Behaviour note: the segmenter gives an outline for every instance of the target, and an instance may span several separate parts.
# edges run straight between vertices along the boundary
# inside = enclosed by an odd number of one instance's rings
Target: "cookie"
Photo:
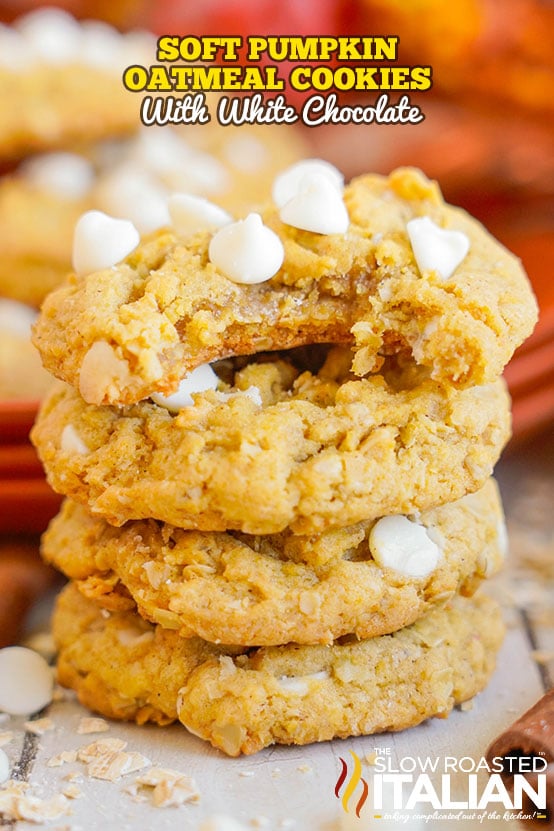
[[[272,278],[255,284],[237,284],[212,263],[214,234],[206,231],[186,240],[167,230],[146,238],[123,262],[109,269],[71,280],[47,298],[34,335],[46,368],[78,389],[90,404],[131,404],[156,392],[173,392],[185,374],[203,363],[230,356],[325,342],[355,345],[354,370],[359,376],[380,367],[380,353],[408,353],[436,379],[459,387],[488,383],[498,377],[514,350],[531,331],[536,319],[536,303],[519,261],[464,212],[446,205],[437,186],[415,170],[401,169],[386,177],[370,175],[354,180],[343,193],[349,221],[346,233],[318,233],[301,230],[283,222],[275,206],[263,212],[265,231],[254,221],[240,232],[246,235],[264,234],[253,246],[262,260],[269,241],[276,252],[282,244],[285,259]],[[450,245],[464,256],[448,279],[431,264],[436,255],[451,257]],[[417,266],[407,224],[417,218],[424,222],[416,228]],[[307,212],[325,211],[322,199]]]
[[[282,353],[288,360],[271,357],[262,362],[253,359],[227,375],[229,383],[194,395],[194,406],[184,406],[176,415],[150,400],[125,408],[90,406],[70,387],[58,385],[45,401],[31,435],[52,487],[118,526],[130,519],[156,518],[181,528],[218,531],[241,530],[251,534],[271,534],[289,527],[295,534],[312,534],[393,513],[409,514],[451,501],[480,488],[490,475],[509,433],[509,403],[503,382],[462,390],[427,379],[416,383],[411,373],[394,364],[384,374],[350,381],[350,351],[336,347],[330,350],[310,350],[308,354]],[[324,362],[311,372],[300,369],[328,354]]]
[[[150,520],[129,522],[119,530],[88,514],[84,508],[68,500],[43,537],[42,557],[76,582],[81,592],[108,608],[134,607],[135,602],[142,617],[165,628],[176,629],[182,637],[198,636],[212,642],[251,645],[330,642],[350,633],[361,639],[389,633],[410,624],[455,593],[472,594],[480,580],[495,573],[503,562],[505,529],[497,487],[491,479],[481,491],[412,518],[391,517],[314,537],[293,536],[289,532],[261,537],[238,534],[185,531]]]
[[[125,66],[145,62],[150,63],[155,55],[156,45],[155,36],[145,32],[119,33],[115,28],[97,21],[79,22],[60,9],[38,9],[18,19],[12,27],[1,26],[0,34],[0,160],[20,158],[34,152],[68,146],[79,141],[91,141],[135,131],[140,111],[140,98],[126,90],[120,78]]]
[[[481,595],[468,600],[459,598],[396,633],[362,641],[348,640],[328,646],[293,645],[252,649],[239,653],[198,640],[181,638],[177,633],[147,623],[131,612],[103,613],[98,606],[82,597],[71,584],[60,596],[54,618],[54,635],[59,648],[58,677],[61,683],[74,689],[82,703],[107,717],[165,724],[178,718],[191,731],[231,756],[254,753],[271,744],[304,744],[336,738],[405,729],[433,716],[445,717],[455,705],[475,695],[485,686],[492,672],[504,631],[497,604]]]
[[[166,199],[173,191],[184,191],[210,198],[237,216],[242,214],[248,206],[269,199],[272,181],[277,172],[302,156],[304,146],[298,134],[285,127],[243,128],[224,128],[210,124],[185,128],[143,128],[131,137],[106,144],[91,145],[79,151],[43,154],[21,164],[14,173],[0,178],[0,294],[38,307],[49,292],[62,283],[71,269],[74,227],[82,213],[90,209],[98,209],[114,216],[127,216],[142,233],[170,222]]]

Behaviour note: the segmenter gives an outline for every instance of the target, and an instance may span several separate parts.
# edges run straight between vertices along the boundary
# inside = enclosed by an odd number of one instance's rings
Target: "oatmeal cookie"
[[[87,405],[75,390],[59,384],[45,401],[31,435],[53,488],[118,526],[130,519],[156,518],[181,528],[216,531],[239,530],[252,534],[270,534],[290,527],[295,534],[312,534],[393,513],[409,514],[451,501],[484,485],[509,435],[509,403],[503,382],[460,390],[428,379],[412,384],[398,367],[362,380],[349,380],[350,352],[335,346],[319,369],[303,372],[288,360],[252,361],[229,375],[229,385],[195,394],[193,406],[185,406],[175,415],[151,400],[124,408]]]
[[[38,307],[49,292],[61,284],[70,271],[74,228],[83,212],[93,209],[130,219],[143,231],[169,224],[167,198],[174,191],[183,191],[208,198],[239,217],[250,205],[268,200],[274,175],[301,156],[305,150],[299,134],[285,127],[254,127],[234,128],[223,128],[211,124],[185,128],[144,128],[127,138],[105,144],[90,145],[71,152],[42,154],[21,164],[12,174],[0,178],[0,294]]]
[[[52,521],[42,541],[43,557],[75,582],[81,592],[108,608],[137,607],[141,616],[166,628],[176,629],[182,637],[198,636],[211,642],[251,645],[330,642],[350,633],[364,639],[391,632],[410,624],[456,592],[471,595],[481,580],[497,572],[504,558],[505,529],[498,491],[493,479],[479,492],[412,518],[397,517],[397,521],[367,522],[318,536],[293,536],[289,532],[261,537],[240,534],[185,531],[151,520],[129,522],[119,530],[92,516],[81,506],[66,500],[59,516]]]
[[[13,26],[0,28],[0,160],[13,160],[35,152],[132,132],[139,118],[140,98],[126,90],[120,80],[124,65],[151,61],[155,55],[155,37],[145,32],[120,33],[114,28],[98,21],[79,22],[61,9],[43,9],[33,11],[18,19]]]
[[[270,280],[252,285],[236,284],[215,267],[208,256],[212,232],[202,232],[186,241],[167,230],[147,237],[124,261],[112,268],[70,280],[47,299],[35,330],[35,342],[49,371],[79,389],[89,403],[122,405],[136,402],[156,392],[173,392],[184,375],[198,365],[228,356],[324,342],[355,345],[354,371],[360,376],[379,367],[381,353],[408,353],[436,379],[459,387],[488,383],[497,378],[516,347],[531,333],[536,317],[536,303],[520,262],[464,212],[446,205],[437,186],[415,170],[401,169],[387,177],[368,175],[355,180],[345,189],[344,200],[350,223],[346,233],[321,234],[298,229],[282,222],[275,206],[263,212],[264,223],[278,235],[284,250],[284,263]],[[435,228],[433,235],[449,231],[466,238],[470,249],[447,280],[435,268],[418,268],[406,224],[421,217]],[[443,244],[426,240],[427,252],[438,250]]]
[[[273,743],[298,744],[405,729],[433,716],[445,717],[455,705],[476,695],[489,680],[504,633],[498,605],[482,595],[471,599],[456,598],[444,608],[434,610],[414,624],[391,635],[361,641],[349,640],[327,646],[315,645],[268,647],[243,651],[213,646],[199,639],[183,639],[175,632],[148,624],[131,611],[102,615],[101,609],[70,584],[60,596],[54,618],[54,635],[59,648],[58,677],[61,683],[74,689],[83,704],[108,717],[164,724],[178,719],[191,731],[231,756],[254,753]]]

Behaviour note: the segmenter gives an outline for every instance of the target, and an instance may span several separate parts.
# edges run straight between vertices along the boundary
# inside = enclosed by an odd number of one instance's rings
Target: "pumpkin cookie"
[[[185,531],[150,520],[129,522],[119,530],[88,514],[84,508],[68,500],[42,539],[43,558],[74,580],[81,592],[108,608],[135,607],[144,619],[178,631],[184,637],[198,636],[209,641],[249,645],[331,642],[348,633],[364,639],[391,632],[410,624],[456,592],[471,595],[481,580],[495,573],[502,563],[506,536],[499,496],[493,479],[480,492],[414,517],[391,516],[314,537],[293,536],[289,532],[261,537],[240,534]]]
[[[490,679],[504,629],[497,604],[481,595],[471,599],[454,598],[446,607],[434,610],[414,624],[391,635],[360,641],[346,641],[329,646],[297,645],[240,650],[217,647],[196,638],[181,638],[176,632],[150,625],[130,611],[107,614],[70,584],[60,595],[54,619],[54,635],[59,648],[58,677],[61,683],[74,689],[83,704],[108,717],[165,724],[178,718],[189,730],[232,756],[253,753],[271,744],[305,744],[329,739],[405,729],[433,716],[445,717],[455,705],[476,695]]]
[[[415,170],[402,169],[386,177],[370,175],[354,180],[345,190],[342,202],[336,183],[319,173],[307,179],[306,191],[301,184],[273,189],[278,201],[290,199],[282,208],[269,207],[260,218],[252,214],[244,224],[184,237],[166,229],[144,239],[119,265],[78,278],[74,276],[47,299],[35,330],[35,341],[50,372],[76,387],[90,404],[130,404],[157,392],[173,392],[183,377],[200,364],[231,356],[324,342],[354,345],[354,372],[361,376],[379,367],[384,353],[410,354],[434,379],[460,387],[487,383],[497,378],[516,347],[530,334],[536,319],[536,304],[521,264],[466,213],[445,204],[437,186]]]
[[[156,518],[181,528],[217,531],[237,529],[252,534],[277,533],[289,526],[295,534],[313,534],[394,513],[409,514],[451,501],[480,488],[488,478],[509,434],[509,403],[503,382],[460,390],[428,380],[419,380],[420,373],[391,362],[380,375],[352,381],[350,351],[337,347],[283,355],[285,360],[273,356],[217,368],[227,383],[214,377],[220,388],[197,393],[176,415],[150,400],[125,408],[87,405],[75,390],[59,384],[45,401],[31,435],[53,488],[77,501],[116,526],[130,519]],[[312,371],[302,369],[315,361]]]
[[[285,127],[245,127],[239,136],[234,129],[207,124],[186,128],[144,128],[128,138],[90,146],[78,151],[41,154],[23,162],[12,174],[0,178],[0,294],[38,307],[48,293],[62,283],[71,269],[74,228],[82,212],[97,208],[110,215],[131,219],[142,233],[170,224],[167,200],[172,192],[183,191],[212,199],[233,214],[241,215],[248,206],[268,199],[275,174],[301,156],[304,148],[299,135]]]
[[[61,9],[38,9],[20,18],[10,27],[0,26],[0,160],[20,158],[34,152],[67,146],[80,141],[91,141],[134,131],[139,118],[140,98],[127,91],[120,79],[125,66],[145,62],[149,65],[155,57],[156,45],[155,36],[146,32],[133,32],[122,34],[112,27],[98,21],[79,22]]]

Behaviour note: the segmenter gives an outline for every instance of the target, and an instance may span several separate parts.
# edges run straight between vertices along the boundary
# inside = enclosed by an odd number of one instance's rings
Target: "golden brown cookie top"
[[[399,169],[387,177],[368,175],[356,179],[343,191],[349,222],[346,233],[317,233],[293,227],[280,219],[282,209],[271,206],[262,213],[263,223],[276,234],[283,247],[283,263],[270,279],[254,284],[237,283],[213,264],[212,232],[201,232],[187,239],[166,228],[145,238],[119,265],[69,281],[46,300],[34,337],[47,369],[76,387],[90,404],[131,404],[156,392],[174,392],[183,376],[200,364],[231,356],[322,342],[353,344],[356,352],[352,369],[361,376],[379,366],[380,355],[392,352],[411,353],[417,363],[429,368],[432,378],[459,386],[487,383],[499,376],[514,350],[531,331],[536,319],[536,303],[520,262],[464,212],[445,204],[437,186],[414,169]]]

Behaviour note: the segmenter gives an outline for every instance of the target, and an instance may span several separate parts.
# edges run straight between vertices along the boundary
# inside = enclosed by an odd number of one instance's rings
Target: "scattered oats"
[[[374,766],[377,759],[377,754],[376,752],[372,752],[365,755],[365,760],[368,765],[373,766]]]
[[[83,777],[81,773],[77,771],[72,771],[68,773],[62,778],[66,781],[71,782],[83,782]]]
[[[58,794],[50,798],[43,800],[37,797],[30,796],[17,799],[17,814],[16,818],[36,823],[41,823],[56,819],[61,816],[70,813],[69,803],[66,797],[62,794]]]
[[[465,701],[460,704],[460,710],[463,712],[469,711],[473,709],[474,707],[474,703],[473,699],[468,699],[470,700]]]
[[[108,731],[110,728],[108,723],[103,718],[89,717],[82,717],[78,725],[76,732],[81,735],[85,734],[100,733]]]
[[[0,813],[5,820],[25,820],[38,824],[50,821],[69,813],[69,803],[65,796],[59,794],[44,800],[27,793],[28,783],[10,780],[0,792]]]
[[[153,805],[157,807],[177,807],[187,802],[196,802],[201,797],[196,784],[193,779],[176,770],[154,767],[135,779],[137,784],[143,787],[153,788],[151,800]]]
[[[270,821],[267,817],[263,816],[258,816],[251,819],[251,825],[255,828],[268,828],[270,825]]]
[[[51,718],[45,717],[31,721],[24,721],[24,727],[26,731],[39,736],[43,735],[46,732],[54,729],[55,725]]]
[[[90,777],[114,782],[121,777],[140,770],[152,764],[148,758],[137,752],[112,752],[108,751],[88,763],[87,772]]]
[[[550,650],[538,649],[532,651],[531,654],[532,659],[537,663],[543,665],[548,663],[554,659],[554,651]]]
[[[58,754],[50,758],[47,763],[47,767],[56,767],[61,766],[66,763],[70,763],[76,761],[77,757],[77,751],[63,751]]]
[[[71,784],[66,786],[62,792],[64,796],[70,799],[77,799],[82,797],[83,793],[77,785]]]
[[[296,824],[296,820],[292,818],[284,818],[279,822],[278,827],[278,828],[287,829],[293,828]]]
[[[271,774],[272,778],[278,778],[281,774],[281,769],[279,768],[275,768],[272,772]]]
[[[84,746],[77,751],[77,758],[81,761],[87,763],[91,762],[103,755],[110,753],[116,753],[125,749],[128,743],[118,738],[108,738],[106,739],[98,740],[88,745]]]
[[[0,733],[0,747],[2,747],[6,745],[12,741],[15,734],[11,731],[8,731]]]
[[[242,777],[251,777],[255,775],[254,771],[246,770],[241,770],[243,771],[239,771],[239,776]]]
[[[302,764],[297,767],[298,771],[302,773],[307,773],[312,771],[312,767],[310,765],[306,764]]]

